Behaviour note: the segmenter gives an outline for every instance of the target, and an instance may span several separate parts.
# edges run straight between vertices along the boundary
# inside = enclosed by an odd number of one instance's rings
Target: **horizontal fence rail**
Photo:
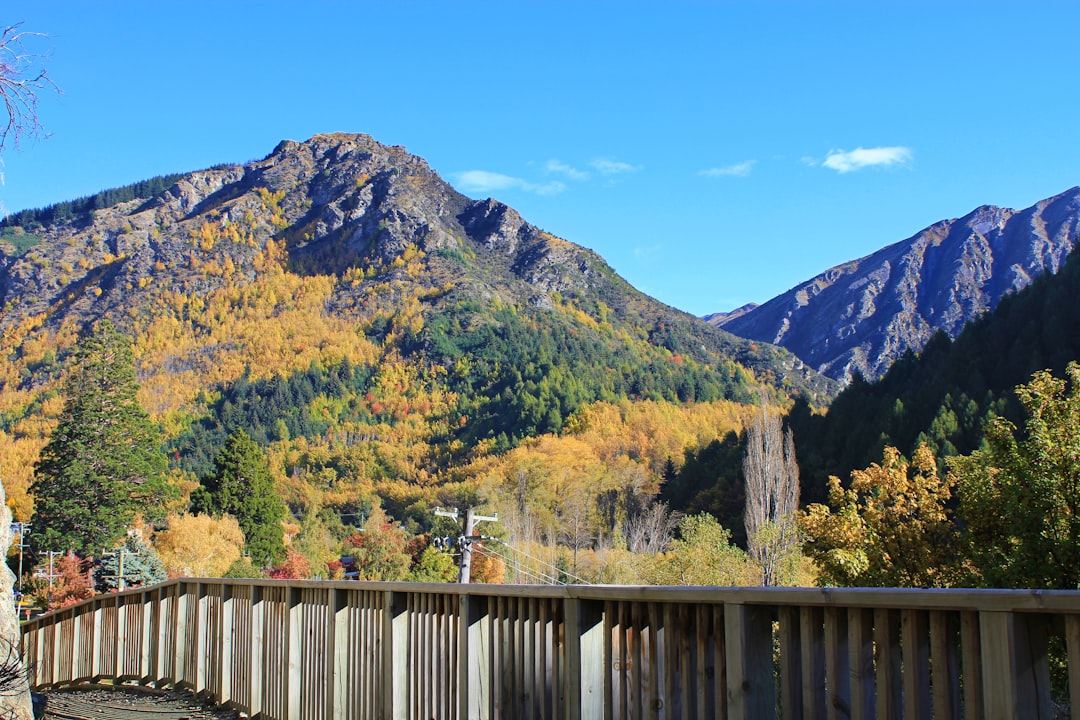
[[[1080,718],[1080,591],[672,588],[601,586],[559,587],[206,579],[184,579],[146,588],[100,596],[23,624],[23,652],[36,690],[102,679],[181,687],[254,716],[277,720],[329,720],[339,718],[419,718],[460,719],[771,718]]]

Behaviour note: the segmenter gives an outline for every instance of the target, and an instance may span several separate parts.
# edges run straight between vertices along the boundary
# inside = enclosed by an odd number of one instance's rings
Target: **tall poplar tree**
[[[64,386],[65,403],[57,425],[35,466],[33,533],[27,537],[36,552],[73,550],[83,555],[93,555],[113,548],[122,540],[137,511],[153,514],[173,492],[166,479],[167,466],[160,434],[138,402],[133,353],[130,341],[108,321],[101,321],[93,333],[80,344]]]
[[[237,430],[227,440],[225,445],[215,459],[215,473],[202,480],[202,486],[192,493],[192,508],[195,513],[204,512],[218,517],[228,513],[236,518],[245,535],[245,546],[254,564],[264,567],[280,562],[285,556],[282,522],[286,514],[285,505],[275,490],[273,478],[263,450],[242,430]]]
[[[779,414],[769,413],[762,403],[761,414],[746,425],[746,449],[743,463],[746,503],[744,520],[750,557],[762,568],[762,585],[784,584],[793,574],[798,558],[798,531],[796,521],[799,493],[799,475],[791,429],[784,430]]]

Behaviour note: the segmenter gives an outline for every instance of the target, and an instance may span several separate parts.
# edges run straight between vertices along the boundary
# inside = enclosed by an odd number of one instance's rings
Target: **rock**
[[[0,717],[16,720],[32,720],[34,715],[29,688],[19,652],[21,633],[14,597],[14,584],[16,579],[6,563],[0,563]],[[12,541],[12,516],[6,502],[6,492],[0,484],[0,553],[0,557],[5,557]]]

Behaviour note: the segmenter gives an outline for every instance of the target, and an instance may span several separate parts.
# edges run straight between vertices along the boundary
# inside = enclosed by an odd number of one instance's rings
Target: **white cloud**
[[[909,165],[913,157],[913,153],[909,148],[900,146],[865,148],[859,147],[851,151],[831,150],[826,157],[822,164],[826,167],[835,170],[840,173],[845,173],[859,170],[869,167],[886,167],[896,165]]]
[[[704,170],[699,171],[698,175],[706,177],[745,177],[750,175],[753,167],[757,161],[755,160],[748,160],[743,162],[726,166],[709,168]]]
[[[499,173],[481,170],[471,170],[458,173],[454,175],[458,189],[466,193],[490,193],[514,189],[518,189],[542,195],[555,195],[567,189],[564,183],[556,181],[545,183],[535,183],[519,178]]]
[[[573,167],[556,159],[550,159],[545,165],[545,170],[550,173],[557,173],[562,174],[571,179],[578,181],[584,181],[589,179],[589,173]]]
[[[589,165],[604,175],[614,175],[635,172],[642,168],[639,166],[635,166],[624,162],[601,158],[590,161]]]

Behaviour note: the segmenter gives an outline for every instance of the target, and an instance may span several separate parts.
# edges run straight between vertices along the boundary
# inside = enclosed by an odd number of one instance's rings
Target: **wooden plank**
[[[783,607],[778,610],[779,624],[780,670],[780,695],[781,709],[785,717],[794,718],[803,718],[802,637],[800,627],[800,614],[797,608]]]
[[[933,717],[937,720],[958,720],[959,715],[957,701],[959,680],[955,649],[957,645],[957,638],[948,613],[937,611],[930,613],[930,637],[931,683],[933,707]]]
[[[636,602],[631,604],[631,622],[627,634],[633,640],[628,643],[631,667],[631,693],[632,697],[629,710],[632,718],[643,718],[644,695],[643,691],[645,658],[643,651],[642,629],[644,625],[644,616],[642,603]]]
[[[876,717],[882,720],[900,720],[902,707],[902,661],[900,639],[900,618],[898,612],[885,609],[874,609],[874,633],[877,700]]]
[[[825,720],[826,712],[826,678],[823,609],[816,607],[804,607],[799,609],[800,617],[803,711],[803,717],[809,720]]]
[[[1065,616],[1065,634],[1069,681],[1069,695],[1072,720],[1080,720],[1080,614],[1070,614]]]
[[[930,717],[932,712],[931,700],[929,659],[930,655],[928,621],[927,613],[914,610],[905,610],[901,612],[902,624],[902,650],[903,666],[904,716],[906,720],[919,720]]]
[[[981,636],[979,614],[975,612],[965,612],[960,614],[961,650],[961,678],[963,705],[965,720],[982,720],[984,713],[982,681]]]
[[[848,647],[851,703],[850,701],[851,716],[852,720],[871,720],[875,717],[876,705],[874,666],[874,642],[873,611],[859,608],[848,608]]]
[[[750,605],[730,604],[724,606],[724,632],[726,656],[728,717],[734,720],[765,720],[776,716],[776,696],[772,657],[772,619],[770,611],[766,608]]]
[[[721,605],[713,605],[712,610],[712,633],[713,645],[712,650],[713,688],[714,708],[719,718],[725,719],[730,718],[728,695],[728,678],[726,608]]]
[[[1043,618],[1013,613],[983,612],[980,617],[984,698],[986,716],[992,718],[1018,718],[1049,719],[1053,716],[1049,685],[1048,638],[1046,623]]]
[[[825,663],[826,685],[826,717],[830,720],[845,720],[851,716],[850,674],[848,648],[848,626],[846,610],[838,608],[824,608]]]
[[[710,607],[700,604],[695,604],[695,631],[692,635],[694,642],[694,648],[695,666],[693,687],[696,692],[694,711],[691,716],[701,720],[705,720],[707,706],[719,710],[724,707],[724,702],[714,700],[710,706],[708,692],[711,679],[708,674],[709,658],[708,640],[713,631],[710,621]]]

